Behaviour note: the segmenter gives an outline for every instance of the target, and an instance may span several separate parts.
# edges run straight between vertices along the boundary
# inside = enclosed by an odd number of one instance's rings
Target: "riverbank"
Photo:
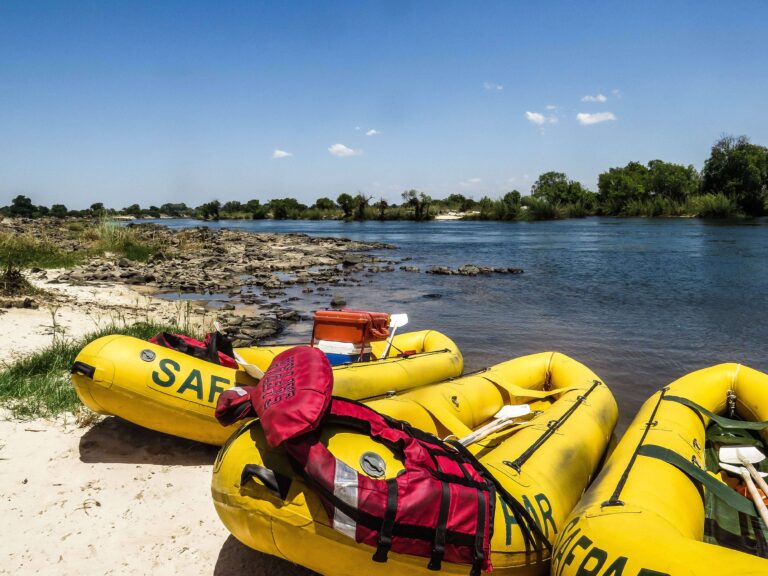
[[[103,221],[66,222],[54,219],[4,220],[0,225],[3,251],[15,262],[30,265],[26,276],[38,293],[5,300],[5,309],[0,308],[0,327],[23,343],[0,343],[0,361],[12,361],[51,341],[54,335],[77,337],[106,325],[144,321],[189,327],[201,331],[210,330],[215,319],[237,346],[247,346],[279,334],[286,324],[301,321],[306,316],[292,306],[286,287],[300,285],[302,294],[326,293],[325,307],[335,298],[340,305],[344,298],[335,294],[333,288],[360,285],[359,272],[389,271],[397,261],[373,257],[370,250],[387,250],[389,245],[294,234],[257,233],[203,228],[175,230],[154,224],[143,224],[106,232]],[[130,258],[106,248],[121,244],[102,240],[108,234],[128,238],[141,257]],[[72,263],[66,268],[42,269],[47,263]]]
[[[210,476],[216,448],[152,432],[114,418],[65,411],[55,417],[21,420],[8,409],[0,408],[0,513],[16,522],[0,542],[1,574],[26,575],[55,572],[62,575],[97,574],[190,574],[305,576],[312,573],[284,561],[248,549],[235,540],[217,518],[210,499]],[[302,318],[279,293],[286,286],[298,282],[308,291],[331,292],[329,286],[354,285],[356,273],[378,261],[366,253],[372,249],[387,250],[387,245],[293,235],[201,230],[174,231],[152,225],[138,227],[133,239],[141,246],[154,247],[144,262],[107,252],[76,259],[78,264],[70,268],[32,268],[24,272],[30,293],[6,298],[0,312],[0,361],[5,368],[60,341],[70,342],[109,326],[125,326],[141,322],[199,332],[210,330],[215,320],[240,344],[248,344],[278,334],[284,325]],[[0,230],[14,241],[38,239],[48,257],[92,249],[72,237],[66,227],[40,229],[39,222],[23,223],[16,221]],[[211,292],[225,295],[227,304],[209,300]],[[190,299],[182,299],[182,291],[195,290]],[[68,386],[65,370],[61,368],[60,382]]]

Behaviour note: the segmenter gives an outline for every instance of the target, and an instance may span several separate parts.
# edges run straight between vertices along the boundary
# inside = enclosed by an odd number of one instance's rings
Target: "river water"
[[[336,221],[222,221],[205,225],[253,231],[294,232],[395,244],[398,251],[381,251],[382,258],[412,258],[407,264],[421,267],[422,273],[393,272],[370,275],[363,286],[333,288],[331,292],[309,294],[294,304],[308,310],[328,306],[331,293],[344,294],[348,307],[409,313],[411,330],[434,328],[454,338],[464,355],[468,371],[528,353],[556,349],[590,366],[614,391],[620,406],[620,427],[625,427],[643,401],[655,390],[692,370],[723,362],[739,362],[768,372],[768,220],[726,225],[691,219],[588,219],[530,223],[472,222],[378,222],[348,223]],[[422,272],[432,265],[456,267],[469,263],[488,266],[524,268],[524,274],[469,277],[429,275]],[[308,325],[290,327],[283,339],[293,340],[307,333]],[[196,220],[157,221],[174,228],[202,225]]]

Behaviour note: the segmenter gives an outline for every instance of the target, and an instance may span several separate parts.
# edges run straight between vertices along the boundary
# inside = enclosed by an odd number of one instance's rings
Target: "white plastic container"
[[[326,354],[332,366],[353,362],[366,361],[370,361],[371,351],[371,347],[349,342],[340,342],[324,340],[317,341],[317,347]]]

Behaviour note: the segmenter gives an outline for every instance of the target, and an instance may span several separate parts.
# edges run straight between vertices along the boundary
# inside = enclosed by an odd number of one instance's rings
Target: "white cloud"
[[[618,99],[622,98],[621,97],[621,91],[618,89],[614,89],[610,92]]]
[[[354,156],[362,154],[362,150],[355,150],[344,145],[344,144],[339,143],[329,146],[328,151],[333,155],[339,157],[347,157]]]
[[[545,108],[547,110],[553,111],[558,109],[559,107],[556,105],[546,105]]]
[[[484,81],[483,86],[486,91],[502,91],[504,87],[501,85],[495,83],[489,82],[485,82]]]
[[[602,103],[607,101],[609,99],[601,93],[600,93],[596,95],[586,95],[581,98],[581,102],[598,102]]]
[[[355,126],[355,131],[357,131],[361,130],[361,127],[359,126]]]
[[[598,113],[578,113],[576,117],[579,123],[583,125],[590,125],[604,122],[609,121],[616,121],[616,116],[611,112],[600,112]]]
[[[482,182],[482,179],[478,177],[473,177],[475,178],[470,178],[461,182],[460,181],[460,186],[467,188],[475,187],[476,186]]]
[[[366,136],[373,136],[381,134],[381,132],[375,129],[371,129],[366,132]]]
[[[273,152],[272,157],[273,159],[277,159],[291,157],[293,156],[293,153],[283,150],[279,149],[275,149]]]
[[[548,116],[538,112],[534,112],[526,111],[525,114],[526,119],[532,123],[540,126],[546,124],[553,124],[558,122],[558,118],[552,114]]]

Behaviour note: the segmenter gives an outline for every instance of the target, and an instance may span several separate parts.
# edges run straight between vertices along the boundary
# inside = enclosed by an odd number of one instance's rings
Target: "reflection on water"
[[[413,258],[408,264],[423,268],[440,264],[455,267],[468,263],[500,267],[522,267],[524,275],[473,277],[441,276],[400,272],[374,274],[360,287],[333,288],[330,292],[305,295],[295,304],[308,310],[328,304],[332,293],[343,293],[350,307],[408,312],[411,329],[435,328],[455,338],[465,356],[468,370],[528,353],[554,349],[572,356],[594,369],[613,390],[620,404],[622,425],[626,425],[643,400],[655,390],[691,370],[726,361],[740,362],[768,371],[768,317],[768,226],[763,220],[745,225],[711,224],[697,220],[591,219],[554,222],[520,223],[434,222],[419,224],[405,222],[361,223],[286,221],[239,221],[214,223],[209,225],[257,231],[294,232],[392,243],[399,247],[398,253],[386,252],[386,257]],[[308,328],[299,324],[283,337],[294,340]],[[173,227],[196,226],[198,221],[161,221]],[[440,299],[424,298],[424,294],[442,294]]]

